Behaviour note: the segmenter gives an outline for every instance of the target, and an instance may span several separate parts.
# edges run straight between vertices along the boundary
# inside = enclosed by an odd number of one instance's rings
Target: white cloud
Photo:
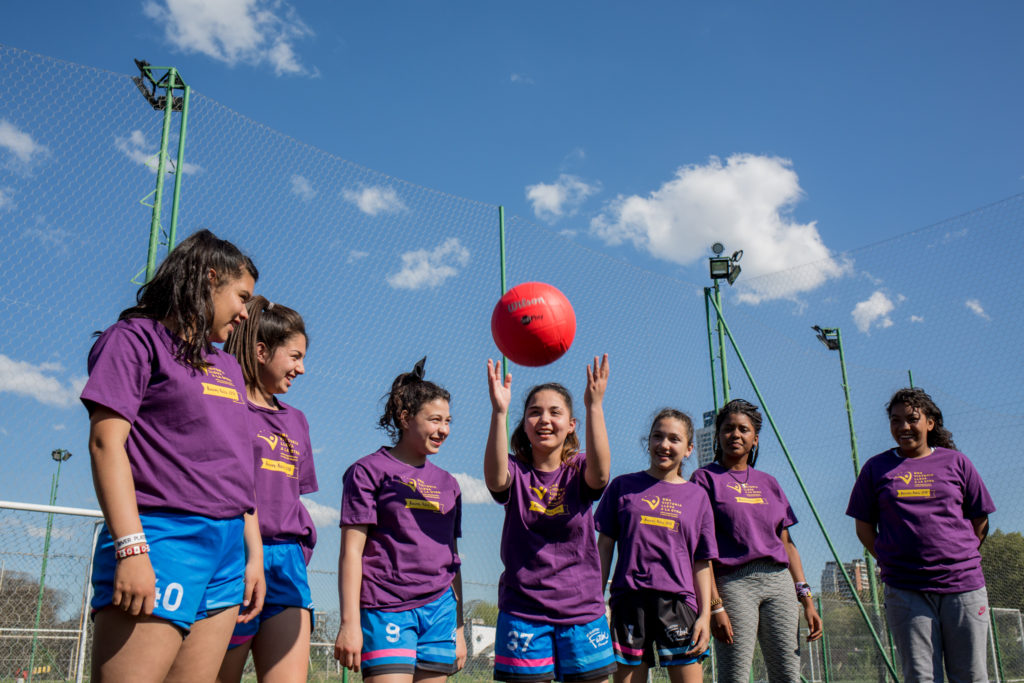
[[[922,316],[915,315],[911,315],[909,319],[910,323],[923,323],[924,321],[924,317]]]
[[[364,259],[368,257],[369,253],[365,251],[357,250],[350,250],[346,262],[348,264],[352,264]]]
[[[525,188],[527,199],[531,202],[535,215],[539,218],[551,222],[565,215],[573,215],[586,199],[599,191],[600,183],[590,184],[576,176],[564,173],[553,183],[541,183],[530,185]]]
[[[425,287],[436,287],[442,284],[445,280],[458,274],[459,268],[468,265],[471,253],[455,238],[450,238],[433,250],[422,249],[401,254],[402,270],[387,277],[388,284],[394,288],[415,290]]]
[[[575,237],[579,233],[575,230],[571,229],[564,229],[559,231],[559,235],[568,239]]]
[[[304,201],[309,201],[316,197],[317,193],[308,179],[301,175],[292,175],[290,180],[292,193],[296,195]]]
[[[364,213],[373,216],[383,213],[399,213],[406,210],[406,207],[393,188],[378,186],[371,186],[357,190],[349,189],[343,190],[342,195],[344,199],[354,204]]]
[[[65,384],[59,379],[48,374],[62,371],[64,367],[55,363],[45,363],[34,365],[27,362],[14,360],[0,353],[0,391],[30,397],[43,404],[60,407],[66,407],[75,404],[87,378],[83,377],[72,378]]]
[[[685,266],[706,258],[711,243],[722,242],[730,252],[743,249],[742,278],[738,284],[740,300],[752,303],[774,299],[794,299],[801,293],[813,290],[828,280],[850,273],[851,264],[833,256],[822,240],[815,222],[798,223],[788,213],[803,195],[790,161],[776,157],[736,154],[723,161],[713,156],[706,165],[693,165],[679,168],[674,177],[646,196],[619,196],[608,204],[602,213],[591,221],[591,231],[612,246],[626,241],[657,258]],[[751,282],[754,278],[802,266],[798,277]]]
[[[452,475],[458,483],[461,491],[463,504],[490,504],[493,500],[484,481],[465,473],[454,473],[453,471]]]
[[[14,192],[12,188],[8,187],[0,187],[0,210],[9,209],[13,209],[15,205],[13,198]]]
[[[527,75],[519,73],[510,73],[510,81],[514,83],[526,85],[534,85],[534,80]]]
[[[150,146],[145,136],[141,130],[134,130],[126,137],[115,137],[115,147],[133,162],[147,167],[151,171],[156,173],[158,165],[158,151]],[[201,170],[200,166],[184,161],[182,171],[186,175],[195,173]],[[165,169],[167,174],[173,174],[175,170],[175,160],[169,153]]]
[[[24,132],[5,119],[0,119],[0,147],[8,151],[22,163],[31,163],[33,159],[46,155],[48,150],[45,146],[36,142],[29,134]]]
[[[307,497],[300,497],[301,501],[309,513],[316,527],[324,526],[329,527],[337,526],[340,521],[340,511],[330,506],[321,504]]]
[[[55,431],[63,431],[66,429],[66,425],[62,423],[57,423],[59,424],[53,424],[51,428]]]
[[[895,308],[895,304],[880,290],[874,292],[868,299],[857,303],[852,312],[852,316],[857,327],[861,332],[866,333],[873,327],[886,328],[894,324],[889,315]]]
[[[991,317],[986,312],[978,299],[971,298],[965,301],[965,306],[974,313],[985,320],[991,320]]]
[[[47,226],[41,217],[37,217],[37,227],[26,228],[22,234],[27,239],[37,241],[60,256],[67,256],[71,254],[71,244],[76,241],[74,236],[71,232],[61,228]]]
[[[165,27],[165,40],[186,53],[200,53],[232,66],[240,64],[251,66],[270,65],[276,75],[317,75],[318,71],[306,69],[296,55],[294,44],[315,34],[302,20],[293,7],[282,0],[144,0],[143,10],[146,15]]]

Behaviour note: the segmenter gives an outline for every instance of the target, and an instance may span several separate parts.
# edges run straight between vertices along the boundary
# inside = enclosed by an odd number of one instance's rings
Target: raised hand
[[[488,359],[487,365],[489,392],[493,412],[507,413],[510,405],[511,397],[511,375],[507,374],[503,381],[501,375],[501,363]]]
[[[599,361],[598,357],[594,357],[593,365],[587,365],[587,384],[584,396],[584,404],[588,407],[595,404],[600,404],[603,399],[604,394],[607,387],[609,372],[608,354],[604,354]]]

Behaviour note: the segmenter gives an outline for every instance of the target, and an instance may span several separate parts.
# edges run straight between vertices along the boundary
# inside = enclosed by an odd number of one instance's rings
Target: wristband
[[[119,560],[132,556],[146,554],[150,552],[150,546],[145,543],[138,544],[119,549],[115,551],[116,558]]]
[[[141,532],[139,533],[130,534],[119,538],[114,541],[115,550],[120,550],[129,546],[140,544],[145,544],[147,541],[145,534]]]
[[[794,585],[796,593],[798,599],[808,598],[812,597],[810,585],[805,582],[795,582]]]
[[[718,607],[718,608],[711,610],[710,614],[712,615],[725,612],[725,611],[724,607]]]

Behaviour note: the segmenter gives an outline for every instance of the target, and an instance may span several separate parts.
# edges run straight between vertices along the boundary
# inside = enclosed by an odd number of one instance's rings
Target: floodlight
[[[728,272],[727,280],[730,285],[733,285],[739,275],[741,271],[741,267],[733,261],[730,265],[729,274]]]
[[[715,256],[720,256],[725,249],[721,242],[716,242],[711,245],[711,251],[715,252]]]
[[[836,334],[836,330],[828,328],[823,329],[816,325],[811,328],[816,331],[818,340],[822,342],[829,350],[839,350],[839,342]]]
[[[721,279],[728,278],[730,274],[730,261],[728,258],[718,257],[709,259],[710,275],[711,279]]]

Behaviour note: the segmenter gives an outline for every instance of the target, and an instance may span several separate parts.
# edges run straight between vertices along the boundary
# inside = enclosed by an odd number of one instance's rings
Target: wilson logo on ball
[[[491,320],[492,336],[500,351],[514,363],[526,366],[543,366],[556,360],[568,350],[574,339],[576,328],[575,313],[567,298],[556,288],[546,283],[528,282],[516,286],[507,291],[494,308]]]

